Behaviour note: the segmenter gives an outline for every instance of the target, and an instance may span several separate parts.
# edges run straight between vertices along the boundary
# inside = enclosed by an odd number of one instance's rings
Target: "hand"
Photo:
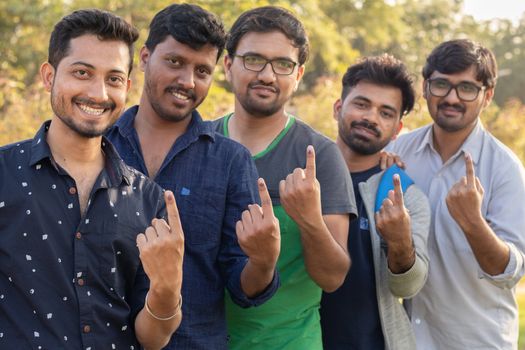
[[[262,207],[257,204],[251,204],[242,214],[242,219],[237,222],[236,227],[236,232],[239,244],[241,248],[254,264],[261,266],[268,266],[273,270],[277,261],[280,251],[280,234],[279,221],[274,215],[271,199],[265,183],[263,179],[259,177],[258,186]]]
[[[305,225],[308,223],[312,224],[312,220],[320,221],[314,224],[314,226],[322,225],[321,199],[319,182],[316,178],[316,173],[315,152],[313,146],[307,146],[306,157],[306,165],[305,169],[297,168],[283,180],[280,181],[279,187],[279,191],[281,203],[289,216],[300,226]]]
[[[171,191],[165,191],[164,196],[166,203],[168,218],[168,223],[162,219],[152,219],[152,225],[146,229],[144,234],[140,233],[136,239],[141,261],[145,271],[150,280],[150,291],[154,288],[156,292],[174,294],[178,298],[181,289],[182,279],[182,266],[184,251],[184,236],[174,195]]]
[[[412,243],[410,232],[410,218],[408,210],[405,208],[401,182],[398,174],[393,175],[394,190],[389,190],[388,198],[385,198],[379,211],[375,215],[376,228],[387,243],[389,247],[393,245],[404,247],[410,247]]]
[[[482,220],[481,207],[484,191],[479,179],[475,175],[474,165],[470,154],[465,154],[466,176],[464,176],[450,189],[446,198],[446,204],[451,215],[461,228],[465,231],[472,225]]]
[[[405,169],[405,164],[397,154],[390,152],[388,152],[383,150],[381,151],[380,152],[380,160],[379,164],[381,169],[384,170],[395,164],[401,169]]]

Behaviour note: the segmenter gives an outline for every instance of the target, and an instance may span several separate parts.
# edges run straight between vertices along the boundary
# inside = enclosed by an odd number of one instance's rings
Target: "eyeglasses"
[[[470,102],[475,100],[478,96],[480,91],[485,90],[487,86],[477,86],[476,84],[467,82],[462,82],[458,84],[451,84],[448,80],[440,78],[436,78],[434,79],[428,79],[428,85],[430,94],[436,97],[444,97],[448,95],[452,89],[455,89],[458,98],[466,102]]]
[[[236,57],[242,58],[243,62],[244,68],[250,71],[256,72],[260,72],[264,70],[267,64],[270,63],[273,71],[276,75],[288,75],[292,74],[297,63],[293,61],[287,59],[281,58],[276,58],[270,60],[258,55],[246,54],[248,55],[233,55]]]

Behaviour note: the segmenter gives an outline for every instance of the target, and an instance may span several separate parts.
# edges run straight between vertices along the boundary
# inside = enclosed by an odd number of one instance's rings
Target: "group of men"
[[[519,323],[514,288],[525,272],[525,209],[517,205],[525,196],[525,173],[519,160],[484,129],[478,117],[492,100],[498,72],[491,51],[469,40],[444,41],[430,53],[423,70],[423,94],[434,123],[399,137],[403,119],[416,103],[413,81],[404,64],[388,54],[364,58],[348,68],[342,80],[342,92],[332,111],[339,130],[335,144],[285,110],[303,75],[309,51],[308,39],[302,23],[289,11],[272,5],[249,10],[237,19],[227,35],[219,18],[196,5],[180,4],[167,6],[154,17],[139,56],[145,82],[139,105],[124,110],[138,31],[118,16],[99,10],[77,10],[57,23],[51,35],[48,61],[41,66],[41,78],[51,95],[52,119],[44,123],[33,139],[0,148],[0,348],[65,349],[349,349],[516,349]],[[205,98],[224,47],[224,69],[236,101],[232,112],[212,122],[203,121],[196,109]],[[404,170],[395,164],[384,170],[385,148],[404,162]]]

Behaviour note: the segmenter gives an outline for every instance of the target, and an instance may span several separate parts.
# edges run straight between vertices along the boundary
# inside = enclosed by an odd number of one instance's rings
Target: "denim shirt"
[[[224,294],[226,287],[235,302],[244,307],[256,306],[270,298],[277,289],[279,282],[277,273],[265,291],[251,300],[241,291],[240,276],[248,258],[239,247],[235,231],[235,225],[248,205],[259,201],[257,186],[257,172],[249,151],[239,144],[215,132],[211,123],[203,121],[198,113],[194,110],[187,131],[176,140],[162,164],[154,180],[162,187],[174,191],[185,237],[184,275],[182,288],[183,300],[183,317],[181,325],[172,338],[168,348],[187,349],[226,349],[227,336],[224,309]],[[133,126],[138,106],[134,106],[124,113],[107,135],[127,164],[146,174],[147,172],[137,133]]]

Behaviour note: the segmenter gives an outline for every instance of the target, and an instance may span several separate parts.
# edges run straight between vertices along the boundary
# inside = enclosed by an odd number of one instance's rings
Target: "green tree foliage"
[[[496,53],[500,70],[494,105],[482,116],[488,129],[525,159],[525,137],[519,128],[525,111],[525,76],[522,72],[525,60],[525,16],[518,25],[505,20],[479,22],[462,13],[462,0],[200,0],[193,2],[219,15],[228,29],[240,13],[251,8],[270,4],[284,7],[295,13],[303,22],[308,32],[311,46],[311,54],[306,66],[306,73],[295,96],[289,105],[289,110],[332,138],[336,136],[337,127],[332,110],[333,102],[339,97],[341,86],[340,80],[347,67],[362,56],[388,52],[403,60],[414,74],[418,91],[421,87],[420,72],[427,55],[439,42],[453,38],[468,37],[482,42]],[[147,35],[149,22],[156,12],[174,2],[164,0],[4,0],[0,4],[0,145],[32,136],[42,121],[50,117],[49,95],[42,87],[39,76],[39,65],[46,59],[49,36],[54,24],[64,15],[78,8],[96,7],[115,12],[136,26],[141,33],[135,56],[135,68],[132,74],[133,85],[127,102],[131,105],[138,102],[144,78],[137,64],[138,52]],[[221,58],[214,74],[215,81],[206,100],[199,109],[206,119],[212,119],[233,110],[233,99],[224,75]],[[404,119],[405,128],[412,129],[430,122],[424,99],[420,96],[415,110]]]

